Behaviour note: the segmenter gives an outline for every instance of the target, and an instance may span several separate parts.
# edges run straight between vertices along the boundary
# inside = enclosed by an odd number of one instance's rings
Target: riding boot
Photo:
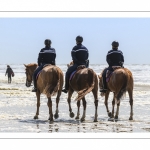
[[[62,92],[67,93],[69,89],[69,79],[66,78],[65,83],[65,89],[62,90]]]
[[[106,77],[106,73],[107,69],[105,70],[104,71],[102,77],[102,83],[103,89],[100,89],[100,92],[105,93],[106,93],[107,89]]]
[[[105,93],[106,93],[107,90],[106,79],[103,79],[103,89],[100,89],[100,92]]]
[[[33,86],[32,92],[37,92],[37,85],[36,80],[37,79],[33,78],[33,82],[34,88]]]

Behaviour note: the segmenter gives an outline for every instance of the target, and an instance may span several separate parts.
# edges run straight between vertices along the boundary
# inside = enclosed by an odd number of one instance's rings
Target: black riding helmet
[[[112,44],[113,47],[119,47],[119,43],[117,41],[113,41]]]
[[[76,41],[82,43],[83,41],[83,37],[81,36],[77,36],[76,39]]]
[[[47,46],[51,45],[51,40],[50,39],[46,39],[44,42],[44,43],[46,46],[49,45]]]

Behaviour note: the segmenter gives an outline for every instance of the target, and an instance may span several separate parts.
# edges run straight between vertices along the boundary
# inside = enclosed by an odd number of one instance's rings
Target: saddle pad
[[[38,77],[42,70],[41,70],[37,73],[36,78],[37,81]],[[46,64],[42,67],[45,68],[47,66],[52,65],[50,64]]]
[[[114,71],[111,71],[107,70],[106,75],[106,82],[109,82],[111,76],[113,72]]]
[[[71,73],[69,80],[71,80],[76,72],[82,69],[86,68],[85,65],[82,65],[78,66],[76,70]]]
[[[69,79],[70,81],[72,79],[74,75],[77,71],[78,70],[76,70],[72,72]]]
[[[36,78],[37,81],[38,77],[42,70],[41,70],[37,73]]]

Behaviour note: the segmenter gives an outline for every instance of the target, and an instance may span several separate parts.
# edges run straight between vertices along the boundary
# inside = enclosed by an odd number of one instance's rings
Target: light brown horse
[[[120,101],[123,96],[126,92],[127,91],[129,95],[130,111],[130,115],[129,120],[133,120],[133,77],[131,71],[126,68],[117,68],[112,74],[110,78],[109,82],[107,82],[107,87],[108,89],[106,93],[102,93],[101,96],[105,96],[105,104],[107,112],[109,117],[114,118],[114,112],[115,100],[117,100],[117,108],[115,116],[115,119],[118,119],[119,111]],[[113,92],[114,97],[113,95],[112,108],[112,114],[110,111],[109,113],[108,102],[109,93],[112,92]],[[100,90],[102,87],[102,72],[100,76],[99,74],[99,84]]]
[[[37,107],[36,116],[35,114],[34,119],[38,119],[40,103],[40,94],[42,94],[42,93],[46,95],[48,99],[48,103],[47,104],[49,108],[49,120],[52,121],[53,121],[52,103],[51,96],[55,95],[57,92],[56,103],[56,111],[54,116],[56,120],[59,117],[58,112],[58,106],[61,93],[63,84],[63,74],[60,68],[56,66],[52,65],[46,65],[48,66],[44,67],[38,77],[37,82],[37,90],[36,94],[37,100]],[[31,86],[32,81],[32,77],[34,72],[37,67],[37,64],[27,64],[29,65],[24,65],[26,68],[26,86],[29,87]]]
[[[69,84],[68,99],[67,99],[69,107],[70,115],[71,119],[72,118],[74,117],[74,113],[72,112],[71,103],[71,98],[74,91],[76,91],[78,94],[77,99],[76,97],[78,110],[77,113],[77,117],[76,115],[75,119],[79,119],[80,111],[80,101],[82,98],[83,106],[83,114],[81,120],[82,121],[86,120],[85,119],[86,109],[86,104],[85,95],[90,92],[92,91],[92,92],[94,96],[95,109],[95,113],[94,122],[97,122],[97,118],[98,114],[97,115],[98,99],[98,79],[96,74],[92,69],[83,67],[84,66],[80,66],[79,65],[78,70],[74,75],[70,81]],[[69,68],[69,65],[68,66]]]

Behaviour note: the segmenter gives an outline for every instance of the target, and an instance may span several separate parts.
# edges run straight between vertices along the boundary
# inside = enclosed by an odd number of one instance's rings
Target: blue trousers
[[[65,89],[68,90],[69,88],[69,78],[72,72],[76,70],[79,65],[75,64],[74,65],[69,67],[66,73],[65,78]]]
[[[43,68],[45,64],[43,64],[39,66],[34,72],[33,76],[33,80],[34,88],[37,88],[36,75],[37,77],[38,72],[40,72]]]

